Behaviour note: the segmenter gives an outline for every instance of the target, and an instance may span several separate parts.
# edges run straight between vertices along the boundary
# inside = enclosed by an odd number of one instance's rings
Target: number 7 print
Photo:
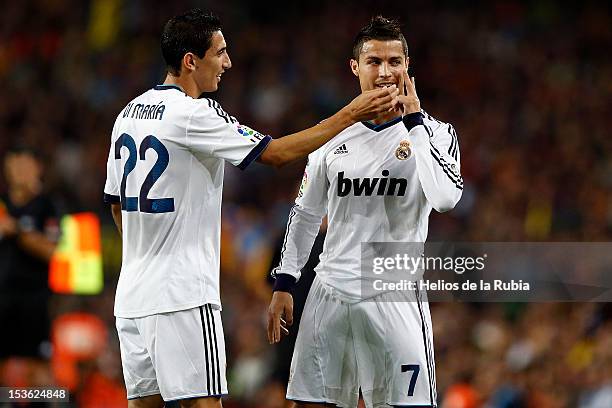
[[[413,396],[417,378],[420,370],[420,366],[418,365],[407,365],[403,364],[405,365],[401,365],[401,371],[403,372],[412,371],[412,375],[410,381],[408,389],[408,396]]]

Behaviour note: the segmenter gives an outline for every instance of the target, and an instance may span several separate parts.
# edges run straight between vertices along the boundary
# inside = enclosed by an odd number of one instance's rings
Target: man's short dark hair
[[[181,15],[174,17],[167,22],[164,28],[161,38],[161,50],[168,69],[173,75],[179,75],[181,70],[182,60],[186,53],[191,52],[202,59],[211,45],[213,32],[221,30],[221,24],[219,18],[210,13],[207,13],[197,8],[189,11]]]
[[[389,41],[398,40],[402,42],[403,50],[406,58],[408,55],[408,46],[405,38],[401,31],[400,23],[396,20],[388,19],[382,16],[375,16],[367,25],[360,30],[355,39],[353,45],[353,58],[358,61],[364,43],[371,40]]]
[[[28,155],[39,161],[43,160],[42,159],[42,154],[38,149],[33,146],[26,144],[20,143],[16,143],[8,147],[6,151],[6,155]]]

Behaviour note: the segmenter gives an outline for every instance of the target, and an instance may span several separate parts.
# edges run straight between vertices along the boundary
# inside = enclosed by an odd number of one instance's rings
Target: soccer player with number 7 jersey
[[[220,313],[219,274],[221,205],[225,161],[243,169],[256,160],[269,165],[280,166],[308,155],[351,124],[376,117],[379,112],[391,110],[399,91],[395,88],[364,92],[333,116],[311,128],[276,140],[241,124],[212,99],[200,98],[203,93],[216,91],[222,75],[232,66],[218,18],[196,9],[171,19],[165,26],[161,40],[161,47],[168,71],[165,81],[132,100],[118,115],[112,131],[104,195],[123,239],[123,258],[114,307],[129,407],[159,406],[165,401],[179,400],[182,406],[221,407],[220,396],[227,394],[225,348]]]
[[[310,155],[298,197],[290,214],[280,262],[273,272],[276,279],[268,316],[268,338],[271,343],[277,343],[293,319],[293,301],[291,293],[307,260],[323,216],[327,214],[328,226],[323,250],[301,319],[290,370],[287,398],[296,401],[298,408],[333,406],[348,408],[357,407],[360,391],[368,408],[389,407],[437,407],[431,318],[424,293],[418,291],[365,293],[361,265],[361,243],[407,242],[424,243],[427,236],[429,214],[433,208],[440,212],[452,209],[461,197],[463,183],[459,170],[459,150],[455,132],[451,125],[438,121],[421,110],[414,79],[408,77],[408,47],[398,23],[381,17],[376,17],[356,35],[350,69],[359,80],[362,91],[395,86],[404,91],[396,98],[398,110],[379,114],[374,121],[354,124]]]

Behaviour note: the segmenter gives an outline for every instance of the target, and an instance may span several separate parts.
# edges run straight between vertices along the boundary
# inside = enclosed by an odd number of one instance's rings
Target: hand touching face
[[[404,86],[405,74],[408,67],[409,59],[405,56],[403,46],[401,40],[380,41],[382,40],[370,40],[363,43],[362,49],[359,57],[359,61],[351,59],[351,70],[359,79],[362,92],[373,89],[388,87],[394,85],[401,90]]]

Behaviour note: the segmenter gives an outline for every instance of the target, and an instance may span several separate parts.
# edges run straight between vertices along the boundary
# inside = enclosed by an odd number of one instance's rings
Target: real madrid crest
[[[402,140],[399,145],[395,151],[396,158],[400,160],[405,160],[409,158],[411,154],[410,143],[406,140]]]

